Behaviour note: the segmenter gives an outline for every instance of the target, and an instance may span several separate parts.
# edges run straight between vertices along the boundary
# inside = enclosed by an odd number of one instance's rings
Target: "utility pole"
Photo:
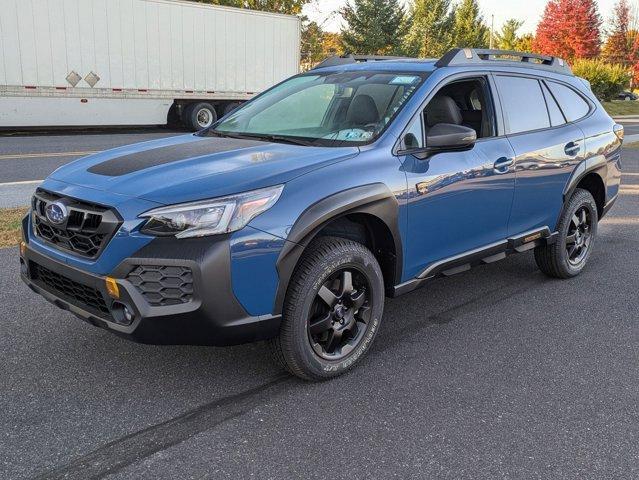
[[[491,24],[490,33],[489,48],[492,49],[493,49],[494,45],[493,46],[494,38],[494,14],[492,14],[491,17]]]

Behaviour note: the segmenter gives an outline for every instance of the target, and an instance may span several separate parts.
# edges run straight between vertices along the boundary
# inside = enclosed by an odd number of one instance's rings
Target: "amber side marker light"
[[[614,128],[613,126],[613,131],[618,138],[623,142],[624,138],[624,132],[625,134],[624,127],[624,126],[619,124],[615,124]]]
[[[119,299],[120,296],[119,287],[114,278],[110,277],[105,277],[105,283],[107,292],[109,296],[115,299]]]
[[[24,241],[20,241],[20,253],[21,257],[24,257],[26,254],[27,247],[25,242]]]

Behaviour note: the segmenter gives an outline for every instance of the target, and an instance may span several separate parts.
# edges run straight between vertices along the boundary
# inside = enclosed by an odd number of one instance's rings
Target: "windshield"
[[[424,80],[424,74],[382,72],[360,72],[321,73],[307,74],[291,78],[247,103],[211,129],[208,134],[252,137],[303,144],[328,146],[365,144],[374,141],[378,137]]]

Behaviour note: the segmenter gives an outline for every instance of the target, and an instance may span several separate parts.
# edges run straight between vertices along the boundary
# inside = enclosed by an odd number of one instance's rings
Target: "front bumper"
[[[229,239],[223,237],[213,242],[209,239],[182,240],[177,250],[174,239],[155,239],[132,256],[122,261],[110,275],[117,283],[120,297],[114,300],[107,292],[105,277],[93,274],[50,258],[36,251],[26,243],[21,250],[21,278],[32,290],[57,306],[92,324],[137,342],[150,344],[231,345],[272,338],[278,334],[281,316],[250,316],[235,298],[231,287]],[[190,271],[189,278],[192,282],[187,299],[180,303],[164,305],[151,301],[140,289],[139,277],[134,283],[129,273],[141,266],[164,267],[179,267]],[[133,313],[133,320],[129,322],[121,313],[123,304]]]

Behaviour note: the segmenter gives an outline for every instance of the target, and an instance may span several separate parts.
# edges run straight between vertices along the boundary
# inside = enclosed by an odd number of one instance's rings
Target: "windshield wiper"
[[[242,134],[243,137],[267,140],[273,142],[279,142],[292,144],[306,146],[312,146],[314,143],[314,141],[306,140],[298,137],[286,136],[271,134]]]
[[[306,146],[310,146],[314,145],[315,141],[307,140],[298,137],[277,135],[275,134],[263,134],[241,133],[224,132],[211,129],[206,132],[207,134],[222,137],[242,139],[264,140],[274,142],[278,142]]]

